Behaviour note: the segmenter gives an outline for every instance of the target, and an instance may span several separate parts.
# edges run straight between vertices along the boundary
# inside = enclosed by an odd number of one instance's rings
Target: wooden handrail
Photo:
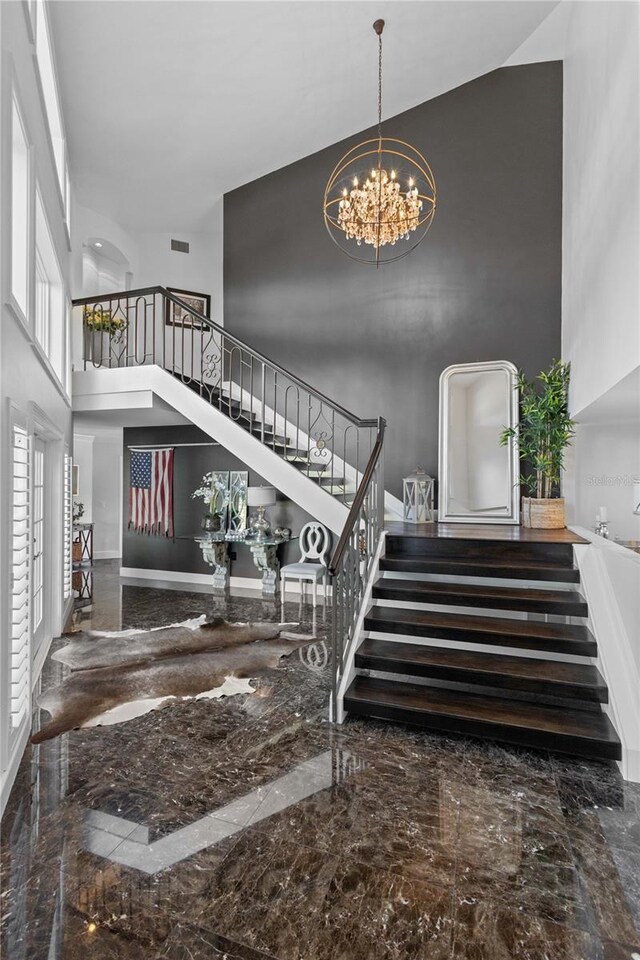
[[[332,409],[358,428],[373,428],[379,426],[379,419],[361,419],[317,390],[288,370],[244,342],[204,315],[200,313],[162,286],[153,286],[97,296],[78,298],[72,301],[72,306],[82,306],[94,303],[125,299],[136,299],[145,296],[159,294],[180,307],[215,332],[242,349],[256,357],[258,361],[267,365]]]
[[[330,574],[334,576],[338,569],[363,503],[376,466],[382,452],[386,422],[381,416],[378,420],[378,430],[377,437],[362,478],[357,490],[341,535],[330,561],[328,568]]]

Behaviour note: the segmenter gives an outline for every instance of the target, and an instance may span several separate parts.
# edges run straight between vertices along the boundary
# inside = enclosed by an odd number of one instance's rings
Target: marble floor
[[[258,681],[258,692],[221,700],[184,700],[119,725],[74,731],[27,750],[2,823],[1,955],[4,960],[161,960],[509,960],[640,960],[640,786],[623,783],[614,765],[561,758],[375,722],[349,722],[335,730],[327,723],[329,620],[320,607],[314,624],[310,606],[287,602],[284,615],[319,639],[282,661],[277,673]],[[77,615],[81,628],[113,629],[154,627],[204,614],[236,620],[280,619],[280,608],[247,595],[220,602],[208,594],[119,583],[113,562],[96,564],[94,604]],[[61,681],[66,668],[49,658],[43,677],[44,686]]]

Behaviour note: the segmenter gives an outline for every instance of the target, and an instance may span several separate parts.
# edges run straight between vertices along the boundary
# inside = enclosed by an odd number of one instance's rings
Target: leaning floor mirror
[[[517,425],[518,416],[517,369],[508,360],[451,365],[440,376],[439,421],[439,522],[454,522],[517,524],[519,520],[519,497],[518,486],[519,464],[517,445],[513,440],[505,446],[500,446],[500,436],[504,428]]]

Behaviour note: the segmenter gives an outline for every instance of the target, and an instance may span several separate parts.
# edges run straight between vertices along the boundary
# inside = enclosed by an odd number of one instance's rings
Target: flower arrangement
[[[72,518],[74,523],[79,522],[82,517],[84,513],[84,504],[80,501],[73,499],[73,507]]]
[[[202,498],[209,512],[211,511],[211,502],[218,503],[221,511],[227,506],[229,498],[229,493],[228,486],[216,475],[212,472],[208,472],[202,477],[201,486],[194,491],[191,496],[191,499]]]
[[[92,307],[85,305],[83,313],[83,320],[85,328],[92,332],[105,332],[111,335],[115,334],[123,330],[126,326],[126,318],[123,316],[118,317],[111,314],[110,310],[98,306]]]

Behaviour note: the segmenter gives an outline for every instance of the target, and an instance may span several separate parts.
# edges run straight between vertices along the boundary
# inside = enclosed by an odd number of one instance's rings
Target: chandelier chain
[[[368,140],[347,151],[335,167],[325,188],[324,207],[325,223],[333,239],[352,259],[377,264],[399,259],[420,243],[432,223],[436,204],[436,186],[430,167],[420,152],[409,143],[393,138],[384,139],[382,126],[383,64],[382,34],[386,21],[379,19],[372,24],[378,39],[378,109],[377,138]],[[334,230],[341,233],[346,241],[354,240],[358,246],[372,247],[371,256],[352,254],[334,235]],[[417,237],[412,246],[396,256],[384,249],[410,239],[415,232]]]
[[[378,135],[379,141],[382,137],[381,125],[382,121],[382,36],[381,33],[378,37],[379,47],[379,58],[378,81]]]

